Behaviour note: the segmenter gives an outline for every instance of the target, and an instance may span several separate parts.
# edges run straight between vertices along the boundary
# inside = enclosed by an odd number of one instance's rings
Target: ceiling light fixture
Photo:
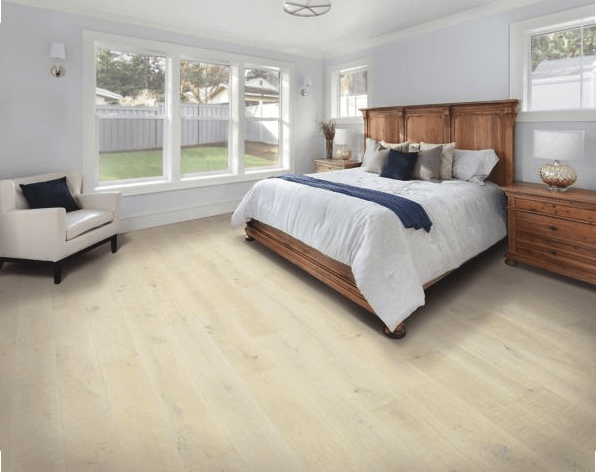
[[[292,15],[302,17],[313,17],[320,16],[328,12],[331,8],[331,2],[324,0],[290,0],[288,1],[284,1],[283,6],[284,11]]]

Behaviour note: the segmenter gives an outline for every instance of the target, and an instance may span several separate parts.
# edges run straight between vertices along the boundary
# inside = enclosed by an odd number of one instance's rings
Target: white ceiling
[[[386,36],[434,24],[449,24],[544,0],[331,0],[332,6],[330,12],[320,17],[312,18],[293,17],[282,10],[282,0],[33,0],[8,0],[12,2],[170,30],[288,52],[317,57],[327,57],[373,44]]]

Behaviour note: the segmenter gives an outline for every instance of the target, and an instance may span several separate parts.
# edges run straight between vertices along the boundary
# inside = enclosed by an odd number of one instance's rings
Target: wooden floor
[[[241,230],[230,230],[229,215],[124,234],[117,255],[104,245],[65,266],[63,283],[55,287],[49,266],[5,264],[0,271],[0,447],[3,472],[96,471],[158,472],[171,471],[325,471],[405,472],[460,471],[593,471],[596,442],[596,288],[523,266],[512,268],[503,264],[503,244],[466,266],[427,291],[427,304],[409,319],[407,338],[397,341],[383,337],[378,320],[258,245],[244,241]]]

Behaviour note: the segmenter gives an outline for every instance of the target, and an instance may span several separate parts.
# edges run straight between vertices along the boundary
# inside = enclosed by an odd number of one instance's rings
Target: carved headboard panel
[[[397,142],[409,141],[413,142],[444,143],[455,142],[458,149],[479,150],[493,148],[499,157],[499,162],[489,178],[501,186],[513,183],[514,161],[514,129],[518,103],[516,99],[498,101],[385,107],[363,109],[364,127],[364,135],[378,141]]]

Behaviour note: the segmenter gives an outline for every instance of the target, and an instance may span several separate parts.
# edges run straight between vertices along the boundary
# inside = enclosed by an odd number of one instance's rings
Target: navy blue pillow
[[[387,162],[380,175],[382,177],[390,178],[398,180],[411,180],[412,173],[418,157],[418,152],[408,153],[404,153],[392,149],[389,154]]]
[[[69,190],[66,181],[66,176],[58,179],[43,182],[39,182],[28,184],[20,184],[23,194],[29,205],[33,209],[62,207],[68,212],[80,209]]]

